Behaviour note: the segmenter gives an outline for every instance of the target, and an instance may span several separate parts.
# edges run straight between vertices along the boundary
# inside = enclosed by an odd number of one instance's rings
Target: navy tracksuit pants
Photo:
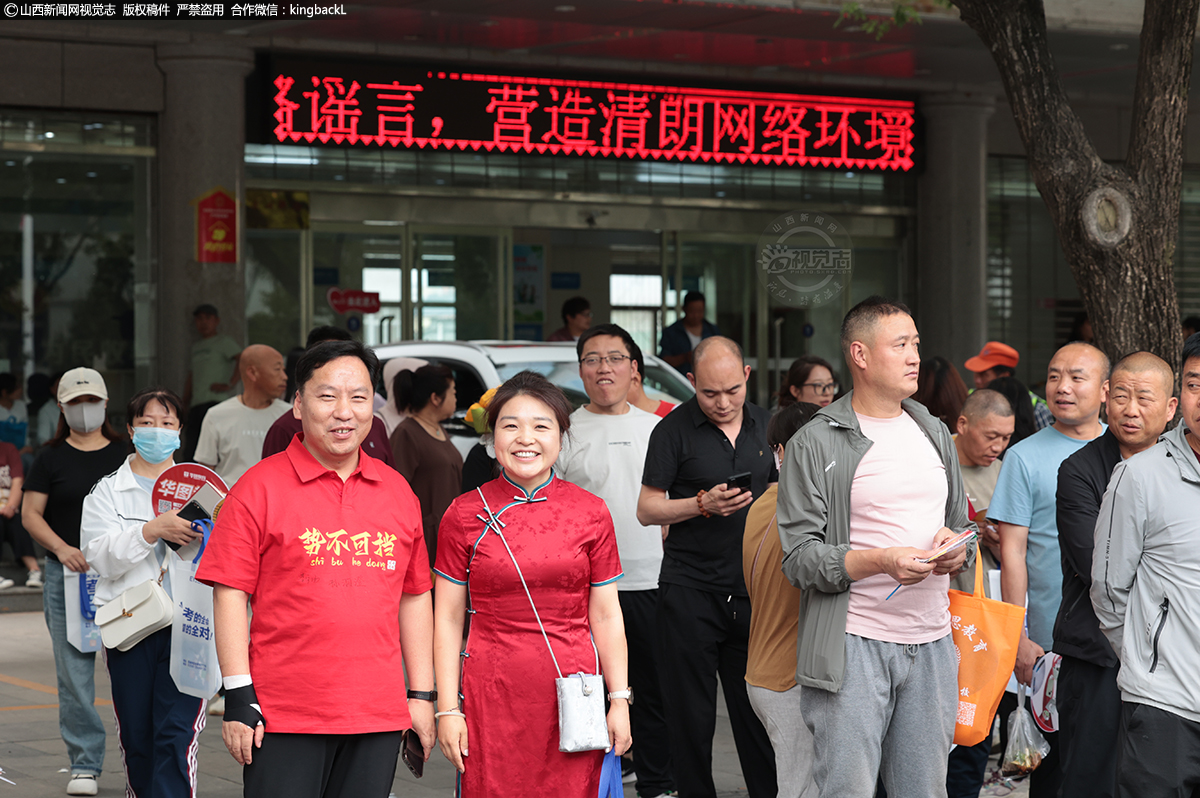
[[[206,723],[206,701],[180,693],[169,672],[170,627],[153,634],[125,653],[112,648],[105,650],[122,757],[130,795],[134,798],[191,798],[196,795],[199,735]]]

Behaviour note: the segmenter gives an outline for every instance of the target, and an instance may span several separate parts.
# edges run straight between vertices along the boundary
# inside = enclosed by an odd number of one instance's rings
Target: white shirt
[[[650,434],[661,419],[631,405],[628,413],[621,415],[604,415],[591,412],[582,407],[572,413],[570,429],[555,467],[559,476],[602,498],[612,514],[618,548],[625,577],[617,583],[619,590],[649,590],[657,588],[663,553],[661,531],[658,525],[647,527],[637,522],[636,511]]]
[[[37,439],[30,442],[38,446],[44,445],[54,437],[57,431],[57,424],[61,412],[56,402],[52,398],[39,409],[36,419],[36,427],[33,431]]]
[[[158,580],[160,570],[155,544],[147,542],[142,533],[143,526],[155,517],[150,493],[139,485],[130,467],[134,455],[130,455],[117,471],[101,479],[83,501],[80,533],[82,553],[89,564],[101,577],[96,586],[95,603],[98,607],[111,601],[130,588],[150,580]],[[167,548],[164,558],[171,580],[164,580],[164,586],[170,594],[169,584],[174,578],[175,566],[183,561]]]
[[[19,449],[24,448],[30,441],[28,425],[28,416],[27,403],[21,399],[15,400],[11,409],[0,406],[0,440],[4,440],[13,444]]]
[[[238,395],[213,406],[204,417],[195,454],[196,461],[213,467],[216,472],[231,487],[251,467],[260,461],[266,434],[283,413],[291,411],[292,406],[276,398],[267,408],[253,409],[243,404]]]

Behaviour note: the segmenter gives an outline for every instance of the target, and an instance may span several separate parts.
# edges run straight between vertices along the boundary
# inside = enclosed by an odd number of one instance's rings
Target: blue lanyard
[[[201,547],[192,562],[194,564],[198,563],[203,555],[213,529],[213,522],[209,519],[201,519],[190,522],[192,530],[202,535]]]
[[[83,618],[89,621],[94,621],[96,611],[90,591],[88,589],[88,573],[80,573],[78,580],[80,607]]]

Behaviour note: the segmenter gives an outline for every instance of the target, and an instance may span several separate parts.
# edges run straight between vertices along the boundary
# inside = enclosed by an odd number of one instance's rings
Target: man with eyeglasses
[[[750,503],[779,478],[766,432],[770,413],[745,400],[749,371],[737,342],[716,335],[700,342],[693,354],[693,371],[689,376],[697,394],[661,420],[651,436],[638,504],[638,520],[645,524],[670,524],[659,579],[658,625],[664,706],[670,727],[672,764],[680,798],[716,798],[712,769],[712,745],[717,709],[716,694],[719,675],[743,774],[750,798],[764,798],[778,794],[774,753],[767,733],[751,706],[745,680],[748,652],[751,609],[742,569],[742,542]],[[730,477],[748,475],[748,488],[729,485]]]
[[[657,663],[656,614],[659,572],[662,559],[662,543],[659,526],[643,526],[636,517],[641,471],[658,417],[633,406],[628,399],[637,374],[637,362],[630,356],[636,347],[629,333],[618,325],[606,324],[588,329],[577,342],[581,378],[590,401],[571,414],[571,430],[555,467],[561,477],[603,498],[611,512],[624,576],[617,584],[628,645],[629,683],[635,694],[629,711],[632,730],[637,742],[632,752],[636,781],[635,788],[640,798],[660,798],[676,788],[671,773],[668,729],[664,718]]]

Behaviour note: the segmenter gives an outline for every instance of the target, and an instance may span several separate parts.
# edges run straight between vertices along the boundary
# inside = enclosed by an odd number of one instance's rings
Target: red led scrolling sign
[[[279,143],[292,143],[610,157],[655,160],[869,169],[912,170],[914,105],[911,101],[838,97],[545,78],[527,78],[398,68],[405,78],[384,82],[295,71],[274,77],[273,137]]]

